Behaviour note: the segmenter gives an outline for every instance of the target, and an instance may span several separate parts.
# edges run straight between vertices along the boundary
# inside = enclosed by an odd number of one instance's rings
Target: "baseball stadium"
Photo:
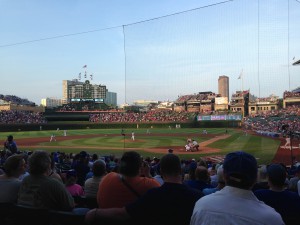
[[[84,150],[92,154],[121,156],[124,152],[134,150],[146,157],[160,157],[171,149],[183,159],[205,158],[213,162],[221,162],[228,152],[242,150],[254,154],[260,164],[268,164],[272,162],[283,163],[287,165],[291,165],[299,160],[299,137],[297,107],[300,101],[297,90],[294,92],[284,93],[283,104],[287,107],[280,109],[278,98],[269,98],[249,100],[249,92],[245,91],[235,93],[229,106],[236,110],[221,109],[214,114],[213,109],[224,105],[224,99],[211,92],[201,92],[195,95],[180,96],[170,107],[162,104],[150,104],[145,107],[129,106],[122,109],[109,109],[108,105],[103,102],[87,101],[87,99],[93,99],[94,95],[84,96],[76,102],[72,102],[72,96],[66,99],[69,103],[56,108],[46,109],[28,105],[24,112],[25,100],[15,96],[2,96],[2,102],[7,102],[8,97],[11,103],[4,103],[1,107],[11,108],[16,110],[1,110],[1,138],[4,142],[8,135],[13,135],[20,151],[31,151],[44,149],[50,152],[56,151],[76,154]],[[199,149],[186,150],[187,140],[196,140],[199,145]],[[257,106],[266,106],[276,108],[271,114],[268,110],[257,113]],[[292,145],[286,146],[286,136],[292,133]],[[132,141],[132,132],[136,136]],[[51,141],[51,136],[56,138]],[[17,102],[22,102],[19,106]]]
[[[227,0],[181,1],[172,0],[158,1],[29,1],[4,1],[0,20],[5,22],[1,35],[0,51],[1,56],[0,126],[0,225],[36,224],[41,225],[128,225],[139,224],[148,225],[251,224],[294,225],[300,224],[300,66],[299,24],[300,0],[268,1]]]

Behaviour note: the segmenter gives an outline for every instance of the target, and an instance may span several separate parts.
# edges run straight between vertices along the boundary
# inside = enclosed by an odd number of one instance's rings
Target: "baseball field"
[[[157,129],[127,129],[122,131],[121,129],[87,129],[76,130],[62,130],[62,129],[42,131],[34,131],[0,132],[0,138],[4,141],[9,134],[13,135],[20,151],[46,150],[50,152],[55,151],[70,153],[77,153],[84,150],[91,154],[96,153],[100,155],[112,155],[121,156],[124,151],[135,150],[145,157],[160,157],[167,152],[170,148],[183,159],[187,159],[203,157],[215,161],[221,161],[228,152],[242,150],[253,154],[257,159],[259,164],[267,164],[271,162],[281,162],[290,165],[291,161],[291,156],[294,156],[295,161],[299,160],[299,140],[293,141],[292,155],[290,148],[284,147],[285,140],[281,138],[274,138],[257,135],[253,133],[245,133],[239,129],[228,129],[227,131],[223,128],[207,128],[207,134],[203,134],[203,128]],[[198,141],[200,145],[200,151],[194,152],[186,152],[184,147],[188,138]],[[131,139],[132,132],[134,132],[135,140]],[[50,142],[51,135],[56,137]]]

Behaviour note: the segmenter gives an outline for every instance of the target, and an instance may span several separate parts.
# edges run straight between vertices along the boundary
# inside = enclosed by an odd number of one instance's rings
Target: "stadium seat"
[[[73,196],[74,201],[76,205],[76,207],[83,207],[91,209],[95,208],[99,208],[98,207],[97,199],[95,198],[91,198],[83,196]]]
[[[14,219],[13,220],[13,224],[19,225],[18,224],[38,225],[50,225],[49,220],[49,214],[47,209],[43,209],[30,206],[20,205],[19,206],[18,204],[13,207],[13,211],[12,215]]]
[[[12,215],[14,204],[12,203],[0,203],[0,225],[9,225],[13,223],[10,221],[12,217]]]
[[[98,206],[97,199],[95,198],[91,198],[85,197],[85,207],[90,208],[88,209],[98,208]]]
[[[85,224],[84,219],[85,219],[85,215],[80,215],[72,213],[74,212],[59,211],[51,210],[49,211],[50,219],[50,225],[83,225]]]

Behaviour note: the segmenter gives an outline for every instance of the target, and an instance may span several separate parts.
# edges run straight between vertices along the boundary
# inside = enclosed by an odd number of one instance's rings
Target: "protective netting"
[[[248,90],[258,97],[267,97],[272,94],[282,97],[285,90],[291,90],[300,86],[299,67],[292,65],[294,56],[300,57],[300,34],[299,30],[300,4],[295,1],[281,1],[277,0],[261,1],[253,1],[239,0],[200,9],[188,12],[130,25],[124,26],[126,65],[124,91],[124,99],[120,101],[130,103],[137,99],[158,100],[176,100],[180,95],[197,93],[203,91],[210,91],[218,93],[218,76],[225,75],[229,77],[230,95],[238,90]]]

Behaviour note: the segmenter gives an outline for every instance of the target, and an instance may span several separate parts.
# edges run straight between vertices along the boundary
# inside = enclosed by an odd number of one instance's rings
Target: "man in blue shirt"
[[[18,152],[17,145],[15,141],[14,142],[13,137],[14,136],[10,135],[6,138],[8,139],[4,142],[4,149],[5,149],[11,153],[12,154],[14,154]]]
[[[96,221],[99,219],[108,219],[116,221],[123,222],[130,220],[136,224],[153,224],[176,225],[187,225],[189,224],[195,202],[203,196],[202,192],[188,187],[182,183],[181,167],[180,160],[175,154],[168,154],[163,156],[160,163],[161,174],[164,180],[164,184],[160,187],[151,189],[144,195],[136,201],[122,208],[100,209],[94,209],[89,211],[86,216],[86,222],[91,223]]]
[[[278,164],[272,164],[267,167],[268,183],[271,189],[264,189],[258,190],[254,192],[257,198],[273,208],[281,215],[285,223],[288,224],[299,224],[300,218],[300,198],[297,193],[290,191],[285,189],[286,174],[286,170],[282,165]]]

